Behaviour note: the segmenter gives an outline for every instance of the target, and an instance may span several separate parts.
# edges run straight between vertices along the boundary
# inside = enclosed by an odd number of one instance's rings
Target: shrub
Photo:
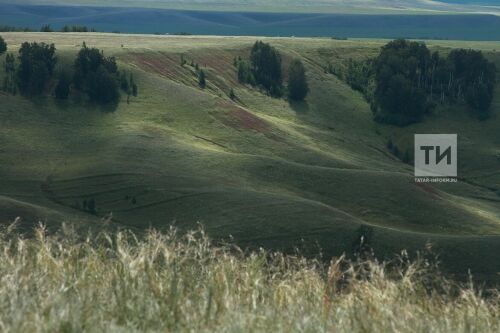
[[[247,61],[241,60],[238,63],[238,81],[241,83],[246,83],[251,85],[255,85],[256,84],[254,76],[252,72],[250,64]]]
[[[373,102],[373,96],[375,88],[375,76],[373,62],[372,60],[357,61],[350,59],[347,67],[347,71],[345,75],[345,79],[346,83],[350,85],[352,89],[353,89],[363,94],[363,95],[368,102]],[[339,77],[343,77],[340,74]]]

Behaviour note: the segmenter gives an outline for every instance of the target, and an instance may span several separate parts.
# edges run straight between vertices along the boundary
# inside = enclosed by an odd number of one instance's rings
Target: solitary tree
[[[4,39],[0,36],[0,55],[1,55],[7,51],[7,45]]]
[[[299,101],[303,100],[306,96],[309,90],[307,81],[305,73],[305,69],[303,63],[298,59],[294,59],[290,65],[289,70],[288,95],[291,100]]]
[[[199,80],[199,85],[201,88],[205,88],[206,86],[206,81],[205,72],[202,70],[200,70],[199,73],[198,82]]]

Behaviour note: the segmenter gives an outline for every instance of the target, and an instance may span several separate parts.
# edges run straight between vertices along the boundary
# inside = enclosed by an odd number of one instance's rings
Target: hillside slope
[[[363,234],[379,256],[387,256],[406,248],[413,252],[431,242],[449,271],[464,273],[470,268],[476,273],[491,276],[500,271],[500,264],[494,255],[500,251],[500,118],[500,99],[495,99],[492,119],[480,123],[461,109],[441,110],[423,123],[402,129],[374,123],[369,107],[360,95],[332,75],[324,73],[323,68],[329,62],[340,67],[348,59],[375,55],[384,41],[337,41],[326,39],[265,39],[281,50],[286,64],[293,57],[300,57],[306,64],[311,91],[305,103],[291,105],[283,99],[273,99],[252,88],[237,83],[233,60],[235,56],[246,57],[255,37],[167,37],[134,35],[9,33],[4,35],[13,52],[22,42],[35,40],[56,43],[61,61],[70,61],[84,41],[118,58],[121,67],[133,72],[139,84],[139,96],[127,104],[124,99],[116,110],[100,109],[73,101],[58,104],[50,96],[31,100],[1,93],[0,124],[0,215],[6,223],[16,215],[34,223],[40,219],[51,225],[64,221],[95,221],[111,214],[113,222],[140,230],[148,227],[167,228],[171,223],[190,230],[200,221],[214,238],[226,238],[230,235],[243,246],[289,249],[301,247],[314,252],[318,245],[327,256],[352,251]],[[413,182],[413,169],[390,154],[385,145],[389,137],[403,150],[412,146],[413,133],[459,133],[461,181],[457,184],[417,185]],[[179,65],[181,54],[203,66],[209,84],[204,91],[198,87],[194,68]],[[496,43],[479,43],[473,46],[484,49],[490,58],[500,64]],[[82,208],[83,201],[95,197],[99,217],[85,213]],[[469,46],[458,42],[444,42],[434,48]],[[232,87],[238,99],[234,103],[228,96]]]

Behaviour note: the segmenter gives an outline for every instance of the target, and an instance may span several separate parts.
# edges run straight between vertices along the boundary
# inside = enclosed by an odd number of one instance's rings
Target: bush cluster
[[[73,89],[86,94],[91,102],[103,105],[117,103],[120,98],[120,88],[129,96],[137,96],[138,88],[132,75],[128,75],[124,72],[119,73],[115,57],[106,57],[101,50],[94,48],[89,48],[84,44],[77,56],[72,67],[61,66],[56,76],[55,71],[57,61],[55,44],[35,43],[24,42],[21,46],[18,59],[19,63],[16,67],[16,59],[13,54],[7,54],[4,65],[6,73],[3,84],[3,90],[14,94],[19,90],[24,96],[36,96],[47,92],[51,82],[55,81],[53,93],[57,99],[68,99]],[[5,53],[7,46],[0,36],[0,54]]]
[[[279,51],[269,44],[258,40],[252,47],[249,62],[240,58],[234,60],[234,64],[237,68],[237,74],[239,82],[261,87],[270,95],[274,97],[280,97],[284,94],[285,90],[283,86],[282,59]],[[305,73],[305,67],[298,58],[292,61],[288,70],[288,97],[292,100],[303,100],[306,96],[309,90]]]
[[[17,79],[19,90],[26,95],[37,95],[43,92],[48,82],[52,77],[57,60],[55,53],[56,49],[54,44],[36,43],[37,42],[30,43],[26,42],[21,45],[19,52],[19,65],[17,69]]]
[[[103,53],[99,49],[93,48],[89,48],[84,44],[77,56],[74,65],[74,70],[73,83],[76,88],[86,93],[91,100],[100,104],[116,103],[120,96],[118,82],[118,69],[115,57],[105,57]]]

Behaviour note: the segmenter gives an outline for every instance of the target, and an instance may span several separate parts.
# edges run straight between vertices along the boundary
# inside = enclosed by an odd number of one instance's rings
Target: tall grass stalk
[[[332,260],[330,264],[300,257],[262,251],[244,253],[234,246],[214,246],[201,230],[180,235],[175,229],[165,233],[153,231],[139,237],[128,231],[104,232],[81,235],[69,227],[56,234],[49,234],[40,226],[31,237],[24,237],[11,228],[4,229],[0,236],[0,331],[7,332],[336,332],[500,332],[500,298],[497,293],[486,297],[472,287],[458,287],[451,282],[433,276],[422,261],[392,266],[376,262],[350,263],[342,258]]]

